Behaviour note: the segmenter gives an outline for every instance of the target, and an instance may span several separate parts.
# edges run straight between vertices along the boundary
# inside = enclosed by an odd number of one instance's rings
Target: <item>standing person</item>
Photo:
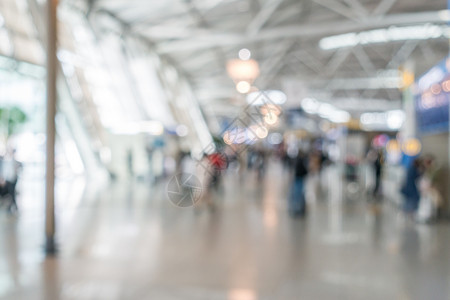
[[[15,158],[15,150],[13,150],[9,158],[2,158],[0,161],[0,197],[9,196],[10,201],[9,208],[10,213],[18,212],[18,208],[16,200],[16,187],[18,180],[18,175],[21,169],[21,165]]]
[[[373,191],[373,195],[374,199],[378,200],[380,195],[381,179],[383,163],[383,159],[382,150],[378,150],[376,156],[377,154],[376,158],[373,163],[375,172],[375,186]]]
[[[292,186],[291,191],[289,202],[289,210],[290,214],[294,217],[301,217],[305,216],[306,212],[305,186],[305,180],[308,172],[307,168],[307,164],[306,157],[300,150],[295,162],[294,179]]]
[[[418,209],[420,200],[420,195],[417,183],[422,174],[422,163],[420,158],[416,158],[408,169],[407,172],[405,182],[401,190],[401,192],[405,197],[403,208],[404,212],[411,217],[415,215]]]
[[[208,155],[207,158],[212,168],[212,177],[211,186],[217,189],[219,187],[222,177],[222,173],[227,169],[228,165],[228,159],[226,155],[224,153],[217,151],[212,154]]]
[[[424,156],[422,161],[423,169],[423,175],[421,179],[419,184],[419,188],[421,196],[420,203],[418,210],[418,220],[424,222],[430,222],[436,220],[438,213],[439,209],[441,208],[443,203],[443,199],[437,187],[438,182],[437,181],[440,171],[439,167],[437,165],[435,157],[429,154]]]
[[[262,148],[257,150],[256,155],[255,168],[257,173],[257,177],[258,181],[262,181],[263,177],[264,178],[266,162],[266,154],[265,152]]]
[[[225,171],[228,166],[228,160],[227,156],[223,153],[219,152],[215,152],[209,155],[204,153],[202,158],[197,165],[197,173],[203,188],[203,192],[201,197],[201,201],[211,208],[214,208],[214,204],[212,198],[212,189],[218,190],[219,186],[222,172]]]
[[[320,177],[321,165],[322,161],[321,154],[319,151],[313,151],[309,156],[308,168],[309,174],[309,182],[312,184],[308,186],[312,187],[311,188],[310,194],[312,198],[315,202],[316,201],[320,198]]]

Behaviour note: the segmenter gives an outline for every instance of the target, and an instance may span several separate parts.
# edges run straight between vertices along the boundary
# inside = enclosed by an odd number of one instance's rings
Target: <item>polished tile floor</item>
[[[40,299],[44,300],[63,299],[101,300],[132,299],[254,300],[261,299],[450,299],[450,226],[447,222],[431,225],[417,225],[403,219],[392,205],[385,203],[378,214],[373,214],[362,198],[341,196],[346,189],[336,173],[330,175],[328,196],[309,203],[308,218],[300,220],[288,217],[286,198],[289,182],[287,175],[278,164],[272,164],[264,181],[259,183],[252,174],[227,176],[222,189],[214,196],[215,206],[212,210],[205,205],[194,208],[177,208],[166,199],[164,182],[153,187],[137,182],[116,183],[99,191],[85,189],[83,181],[60,184],[58,200],[58,233],[59,255],[54,258],[45,258],[42,251],[43,237],[42,199],[38,197],[42,185],[30,186],[20,194],[21,214],[16,218],[0,212],[0,299]]]

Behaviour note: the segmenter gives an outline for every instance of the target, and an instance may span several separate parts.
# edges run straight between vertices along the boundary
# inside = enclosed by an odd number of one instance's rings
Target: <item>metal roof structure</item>
[[[235,108],[240,96],[235,90],[233,81],[226,75],[226,61],[237,57],[238,50],[245,47],[251,50],[253,58],[259,62],[261,74],[254,84],[260,89],[293,87],[294,100],[299,103],[301,97],[316,95],[332,100],[336,99],[371,100],[398,102],[401,98],[401,93],[391,79],[396,76],[398,68],[407,61],[413,61],[415,70],[419,75],[448,54],[448,28],[449,14],[443,0],[384,0],[380,1],[362,0],[177,0],[158,1],[137,0],[62,0],[59,10],[76,12],[82,15],[97,39],[101,40],[112,34],[123,40],[124,47],[133,48],[132,44],[137,40],[146,51],[173,66],[179,75],[186,80],[206,115],[227,115]],[[0,3],[0,49],[0,54],[41,65],[44,58],[38,35],[25,11],[30,4],[43,5],[44,1],[32,0],[7,1]],[[60,34],[60,42],[65,49],[76,46],[77,41]],[[67,33],[76,29],[64,19],[60,18]],[[330,36],[336,40],[328,40],[328,47],[321,47]],[[348,44],[349,36],[353,40]]]
[[[285,80],[298,81],[312,91],[327,91],[330,98],[344,98],[400,100],[399,90],[382,83],[382,76],[387,72],[395,70],[407,60],[413,59],[417,73],[423,72],[448,54],[448,38],[444,35],[431,39],[409,39],[363,44],[335,49],[326,50],[319,48],[319,42],[324,37],[352,32],[357,33],[377,29],[399,28],[407,26],[430,24],[446,25],[449,14],[442,10],[447,8],[443,1],[399,0],[372,1],[368,0],[276,0],[272,1],[254,0],[196,0],[145,1],[139,0],[80,0],[66,2],[85,12],[93,25],[104,30],[115,30],[124,35],[134,35],[146,40],[153,51],[170,61],[189,81],[203,106],[211,106],[216,113],[226,112],[231,99],[236,95],[232,81],[228,78],[225,67],[227,60],[237,57],[237,52],[244,47],[252,50],[252,57],[260,63],[261,75],[254,85],[260,88],[281,88]]]

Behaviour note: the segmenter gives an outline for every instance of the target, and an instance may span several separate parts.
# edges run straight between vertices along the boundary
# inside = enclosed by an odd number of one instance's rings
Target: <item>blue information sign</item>
[[[449,69],[450,63],[450,59],[447,58],[431,69],[417,80],[416,85],[415,104],[416,116],[418,131],[422,134],[429,134],[449,131],[449,114],[450,92],[450,74]]]

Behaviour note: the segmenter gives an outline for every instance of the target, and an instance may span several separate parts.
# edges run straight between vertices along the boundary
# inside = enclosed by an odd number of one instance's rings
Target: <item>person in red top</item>
[[[211,166],[212,171],[211,186],[217,188],[220,182],[221,172],[226,169],[228,165],[228,161],[226,156],[224,153],[218,152],[214,152],[214,153],[207,156],[207,158]]]
[[[225,170],[227,167],[227,158],[225,154],[217,152],[214,153],[208,156],[208,159],[212,166],[216,169],[222,171],[220,170]]]

